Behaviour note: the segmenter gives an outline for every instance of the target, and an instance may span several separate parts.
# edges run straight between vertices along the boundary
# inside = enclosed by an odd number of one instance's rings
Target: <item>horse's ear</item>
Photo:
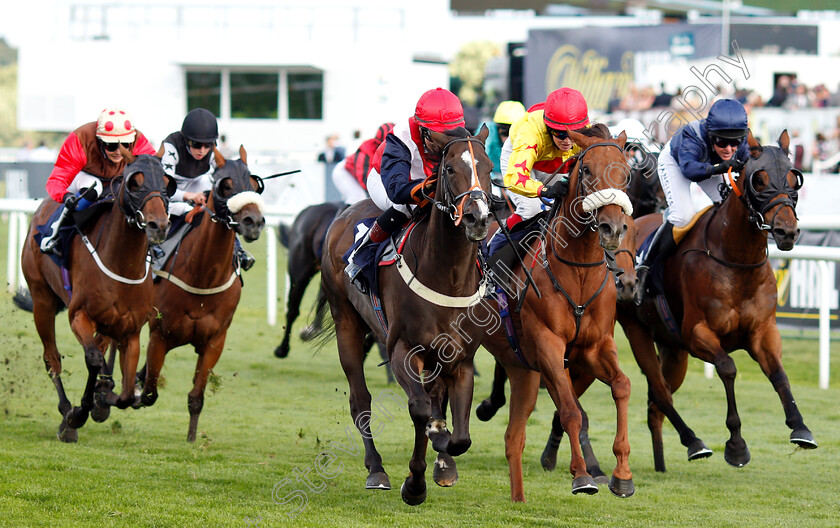
[[[568,132],[569,136],[575,144],[584,149],[588,148],[592,144],[598,141],[600,138],[593,137],[589,137],[577,132],[569,130]]]
[[[781,148],[785,154],[789,154],[790,138],[786,128],[781,134],[779,138],[778,143]]]
[[[135,161],[135,157],[128,149],[124,147],[122,143],[120,143],[118,149],[124,159],[126,160],[127,164],[131,164]]]
[[[486,143],[486,141],[489,135],[489,130],[486,124],[482,124],[481,128],[476,136],[480,139],[482,143]]]
[[[247,166],[247,154],[245,150],[243,145],[240,145],[239,151],[240,157],[240,161]]]
[[[622,130],[621,134],[616,138],[616,142],[617,141],[619,146],[623,149],[625,145],[627,140],[627,136],[626,131]]]
[[[160,159],[162,159],[163,155],[164,155],[165,151],[163,144],[162,143],[159,149],[156,153],[155,156]]]
[[[215,147],[214,148],[214,156],[217,168],[221,168],[224,167],[225,163],[225,159],[224,157],[219,150]]]
[[[756,158],[760,157],[762,150],[760,145],[753,135],[751,130],[748,130],[748,134],[747,139],[748,145],[750,148],[750,153],[751,157]]]

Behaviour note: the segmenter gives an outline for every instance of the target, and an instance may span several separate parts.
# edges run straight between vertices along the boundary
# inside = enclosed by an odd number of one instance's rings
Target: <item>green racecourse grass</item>
[[[814,451],[798,450],[791,443],[778,397],[755,363],[743,351],[733,354],[739,369],[736,388],[744,435],[752,454],[752,463],[738,470],[723,461],[725,399],[719,379],[705,379],[700,361],[692,360],[686,382],[676,396],[677,409],[715,453],[712,458],[690,463],[671,425],[665,427],[667,474],[655,474],[646,417],[646,385],[619,330],[619,351],[622,367],[633,383],[629,427],[636,494],[628,499],[614,498],[604,486],[596,496],[572,496],[567,442],[563,440],[556,472],[545,473],[538,462],[550,425],[553,406],[543,390],[528,428],[529,441],[524,454],[526,504],[511,504],[503,436],[507,421],[507,406],[489,424],[471,419],[472,449],[457,459],[460,479],[454,488],[438,488],[431,479],[432,452],[428,453],[428,500],[418,507],[404,505],[398,490],[407,473],[413,432],[407,412],[389,399],[383,404],[395,417],[382,423],[377,441],[394,490],[366,491],[361,442],[348,413],[347,386],[333,342],[319,351],[295,338],[289,359],[277,360],[272,353],[280,338],[281,326],[268,327],[265,312],[265,242],[249,246],[259,264],[246,274],[244,294],[215,373],[218,377],[208,388],[196,443],[187,443],[187,398],[196,357],[188,347],[172,350],[163,369],[167,381],[154,408],[115,410],[102,425],[89,420],[79,431],[79,443],[67,445],[55,439],[59,420],[56,393],[43,368],[41,346],[30,315],[13,308],[9,294],[0,296],[0,527],[138,527],[421,526],[808,527],[840,527],[840,351],[834,343],[831,389],[818,390],[816,340],[785,339],[785,363],[799,407],[821,447]],[[581,401],[590,414],[593,446],[608,474],[615,464],[611,451],[616,413],[607,387],[596,383]],[[78,405],[86,372],[82,351],[70,332],[65,311],[56,318],[67,393]],[[348,446],[348,427],[359,451],[356,455],[331,448],[337,459],[323,472],[337,474],[327,481],[315,474],[316,457],[335,442]],[[477,355],[476,402],[488,395],[493,367],[491,356],[481,349]],[[286,478],[290,482],[277,493],[278,499],[300,488],[309,502],[295,518],[287,516],[295,503],[279,504],[272,500],[272,489]],[[373,397],[393,388],[403,398],[400,388],[385,385],[385,374],[374,357],[365,365]],[[325,488],[317,494],[295,480],[295,470],[307,473],[313,484]],[[5,222],[0,224],[0,262],[5,262]],[[314,284],[303,309],[312,306]],[[280,267],[285,268],[285,251],[280,248]]]

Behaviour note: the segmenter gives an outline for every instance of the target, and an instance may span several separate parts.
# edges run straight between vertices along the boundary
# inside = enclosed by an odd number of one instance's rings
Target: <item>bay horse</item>
[[[274,352],[275,357],[284,358],[288,356],[290,349],[290,339],[293,324],[300,314],[300,305],[307,287],[312,279],[320,270],[322,249],[327,230],[344,205],[339,202],[327,202],[306,207],[298,214],[290,227],[281,224],[278,234],[281,244],[288,248],[288,263],[287,268],[290,285],[286,310],[286,323],[282,340]],[[323,289],[319,287],[316,301],[314,321],[300,332],[300,339],[307,341],[317,336],[323,331],[322,324],[327,307]]]
[[[95,392],[102,392],[98,405],[115,405],[122,410],[135,403],[135,378],[140,348],[140,331],[152,312],[153,286],[150,271],[149,243],[159,243],[164,240],[169,226],[166,189],[174,190],[174,184],[165,174],[158,158],[150,155],[134,156],[121,146],[120,151],[127,163],[123,176],[104,183],[113,203],[109,211],[89,221],[80,234],[72,239],[68,258],[68,270],[64,271],[48,256],[42,253],[34,237],[37,226],[45,223],[61,204],[46,198],[34,213],[21,258],[21,266],[33,300],[32,310],[36,328],[43,345],[45,366],[57,391],[62,419],[57,435],[62,442],[77,442],[77,429],[83,426],[94,406]],[[66,395],[61,377],[62,363],[55,339],[55,316],[66,305],[72,332],[83,347],[88,375],[80,406],[74,407]],[[123,379],[119,397],[110,391],[114,383],[106,379],[103,387],[97,387],[97,377],[105,367],[103,352],[112,343],[119,351],[119,362]]]
[[[741,434],[741,421],[736,408],[734,385],[737,369],[729,353],[744,348],[759,365],[780,397],[792,443],[807,449],[817,448],[817,444],[798,410],[781,360],[782,344],[776,321],[777,289],[773,271],[767,259],[768,236],[772,236],[781,251],[792,250],[799,233],[795,208],[803,177],[788,160],[789,137],[786,129],[779,138],[777,146],[762,146],[749,134],[750,157],[737,179],[729,175],[723,201],[706,211],[681,241],[675,254],[664,262],[663,296],[649,296],[633,315],[621,321],[637,361],[647,379],[649,400],[648,423],[653,442],[655,470],[666,470],[662,440],[663,415],[667,416],[679,433],[681,443],[688,448],[688,460],[707,457],[713,454],[686,424],[674,408],[672,395],[684,381],[689,354],[714,366],[724,386],[727,403],[726,425],[731,435],[725,446],[724,460],[732,466],[741,467],[750,462],[750,453]],[[638,219],[640,236],[646,237],[662,223],[659,214]],[[674,322],[669,329],[657,312],[668,306]]]
[[[425,183],[435,189],[427,219],[414,225],[404,244],[404,250],[397,264],[379,269],[381,309],[387,319],[387,332],[380,322],[370,299],[349,282],[342,257],[353,243],[355,226],[363,219],[377,216],[380,212],[369,199],[353,205],[335,220],[328,231],[322,262],[322,282],[334,320],[340,361],[350,387],[349,399],[351,415],[363,438],[368,489],[390,489],[390,482],[374,443],[370,425],[371,396],[365,383],[363,339],[371,331],[384,343],[395,378],[408,395],[408,407],[415,433],[413,454],[409,464],[410,473],[401,487],[401,496],[408,505],[419,505],[425,500],[427,493],[425,478],[427,440],[432,439],[434,449],[451,457],[464,453],[470,446],[469,415],[473,391],[473,358],[484,330],[473,324],[454,329],[466,316],[467,308],[479,302],[482,292],[480,271],[476,263],[479,242],[486,237],[490,219],[489,195],[491,164],[483,146],[489,131],[483,126],[477,136],[470,136],[466,129],[459,129],[450,136],[432,131],[431,140],[442,157],[436,172],[436,179]],[[454,428],[451,435],[442,419],[433,416],[440,407],[440,397],[428,392],[425,385],[443,387],[448,394]]]
[[[261,179],[249,172],[245,148],[239,147],[240,160],[227,160],[215,149],[216,170],[213,175],[214,183],[206,206],[201,207],[205,216],[199,220],[199,209],[195,209],[196,215],[188,219],[193,225],[163,270],[155,271],[154,297],[156,314],[151,321],[141,405],[152,406],[158,397],[158,379],[168,350],[191,343],[198,357],[191,391],[188,395],[189,424],[187,441],[195,442],[198,419],[203,407],[204,393],[208,377],[223,351],[227,333],[240,299],[242,286],[239,263],[233,260],[235,237],[237,233],[247,242],[257,241],[265,224],[263,199],[260,195],[264,187]]]
[[[556,406],[558,419],[570,436],[572,493],[596,493],[598,488],[587,469],[581,450],[580,436],[582,417],[576,394],[581,394],[596,378],[610,386],[617,413],[617,429],[613,449],[617,463],[608,487],[615,494],[622,497],[633,495],[634,487],[628,459],[630,447],[627,431],[627,417],[630,383],[618,365],[617,347],[613,338],[616,304],[616,290],[605,261],[604,250],[618,249],[626,228],[625,215],[633,211],[624,191],[630,172],[623,151],[626,135],[613,140],[605,126],[598,124],[586,130],[586,134],[568,132],[574,142],[582,148],[570,177],[570,193],[564,200],[555,202],[552,212],[560,211],[545,224],[542,236],[527,237],[519,244],[526,252],[524,266],[533,270],[532,277],[541,295],[532,288],[513,292],[510,307],[524,294],[520,312],[511,311],[514,327],[518,327],[520,350],[514,350],[501,326],[486,334],[482,344],[506,370],[511,382],[510,420],[505,436],[506,455],[509,466],[512,501],[524,501],[521,458],[524,447],[526,421],[534,408],[541,376]],[[513,284],[525,285],[522,266],[517,265],[511,279]]]

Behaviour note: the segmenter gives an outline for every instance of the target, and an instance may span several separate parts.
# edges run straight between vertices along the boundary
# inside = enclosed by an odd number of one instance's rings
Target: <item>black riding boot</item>
[[[354,258],[359,250],[371,241],[377,243],[382,242],[398,230],[406,222],[407,218],[404,213],[397,210],[393,207],[390,207],[378,217],[374,223],[365,235],[363,240],[348,258],[348,263],[344,271],[353,282],[362,268],[355,264]]]
[[[52,224],[50,233],[42,238],[40,245],[40,249],[43,253],[52,254],[61,257],[61,250],[58,243],[60,239],[59,234],[61,228],[69,223],[73,212],[85,209],[90,205],[95,202],[98,197],[97,189],[93,187],[82,188],[76,195],[65,199],[63,206],[63,210],[60,214],[59,218]]]
[[[238,238],[239,237],[235,237],[235,253],[238,260],[240,266],[243,271],[248,271],[255,264],[255,259],[248,252],[244,250]]]
[[[644,256],[641,263],[636,267],[638,283],[634,301],[638,307],[643,303],[647,291],[649,272],[654,263],[658,259],[664,261],[673,254],[676,249],[677,245],[673,237],[673,225],[666,220],[657,230],[647,252]]]

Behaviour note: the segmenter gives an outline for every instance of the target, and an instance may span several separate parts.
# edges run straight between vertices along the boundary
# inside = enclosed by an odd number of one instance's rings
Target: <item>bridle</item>
[[[489,207],[490,195],[482,188],[476,165],[476,158],[472,143],[477,143],[484,148],[484,144],[478,137],[472,137],[457,138],[450,141],[444,146],[437,174],[443,193],[442,201],[425,194],[425,187],[422,192],[424,197],[437,208],[450,216],[450,217],[458,227],[463,219],[463,210],[468,198],[474,201],[480,201]],[[467,142],[473,179],[470,186],[466,191],[456,194],[449,179],[446,175],[446,156],[451,146],[462,142]]]
[[[125,216],[128,223],[142,230],[146,228],[146,222],[142,210],[146,203],[156,197],[163,201],[164,209],[168,209],[168,195],[160,190],[160,186],[154,186],[154,180],[159,176],[162,182],[163,169],[153,166],[156,161],[139,158],[127,167],[115,194],[114,186],[119,178],[111,179],[110,184],[111,194],[116,197],[117,204]],[[144,181],[138,190],[132,192],[127,189],[130,178],[141,171],[144,175]],[[133,166],[136,170],[130,171]]]

